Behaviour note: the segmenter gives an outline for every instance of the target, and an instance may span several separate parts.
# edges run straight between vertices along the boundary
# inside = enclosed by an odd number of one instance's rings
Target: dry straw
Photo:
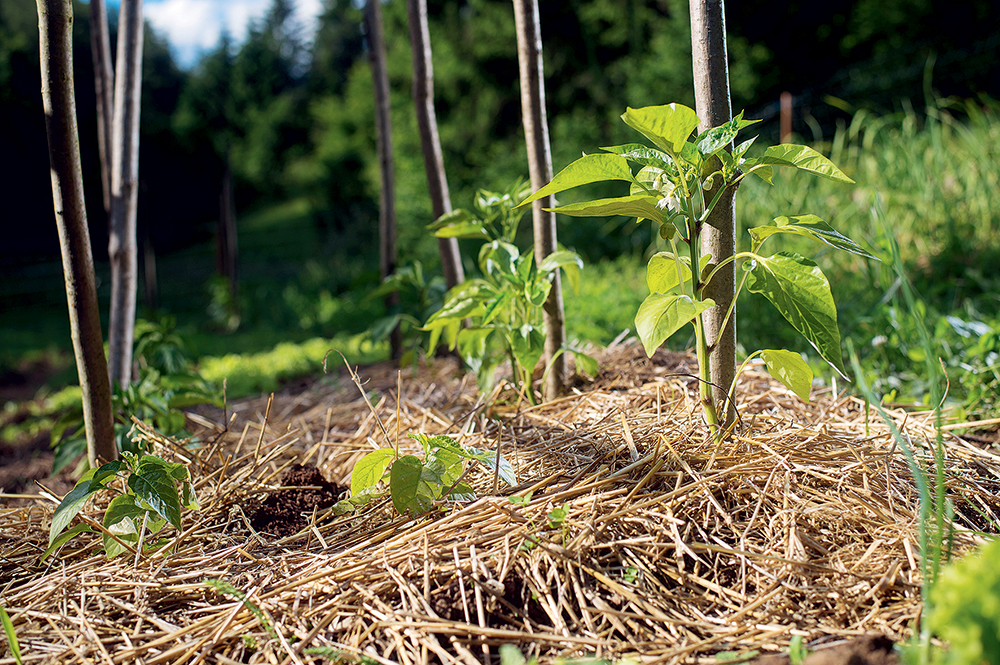
[[[808,406],[760,373],[750,372],[740,386],[741,422],[729,443],[707,441],[694,398],[691,357],[660,352],[651,362],[633,345],[619,345],[603,352],[601,377],[574,389],[570,396],[538,407],[482,400],[449,359],[404,375],[399,396],[395,369],[371,368],[360,372],[387,432],[447,433],[467,445],[504,450],[522,485],[495,496],[492,469],[475,470],[468,477],[482,494],[473,504],[444,504],[436,513],[415,519],[399,518],[385,499],[344,517],[314,510],[300,534],[280,539],[253,530],[248,517],[292,463],[316,464],[328,479],[347,485],[352,464],[375,445],[391,445],[347,376],[315,383],[307,391],[243,403],[228,430],[208,415],[192,415],[200,446],[160,445],[158,450],[171,459],[189,459],[203,509],[185,514],[185,527],[167,547],[151,555],[104,560],[96,536],[80,536],[40,566],[53,504],[39,501],[0,511],[0,601],[14,622],[25,663],[317,663],[366,657],[378,663],[496,662],[499,644],[512,643],[546,663],[560,657],[635,655],[645,662],[712,661],[716,651],[782,649],[795,634],[814,647],[872,631],[903,638],[920,610],[916,491],[904,458],[882,425],[856,399],[819,392]],[[947,434],[948,485],[956,510],[956,553],[969,548],[980,532],[998,523],[1000,458]],[[892,413],[927,459],[934,436],[930,415]],[[549,519],[555,508],[566,508],[564,521]]]

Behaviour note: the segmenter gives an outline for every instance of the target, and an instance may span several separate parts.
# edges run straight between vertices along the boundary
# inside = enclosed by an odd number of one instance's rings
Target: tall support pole
[[[80,384],[89,460],[92,467],[117,458],[117,449],[114,437],[111,392],[103,343],[85,204],[76,115],[72,57],[72,0],[37,0],[39,27],[42,94],[48,140],[54,208],[62,259],[72,339]]]
[[[452,211],[449,190],[440,142],[434,104],[434,92],[432,55],[428,24],[426,0],[407,0],[407,7],[413,59],[413,96],[434,220]],[[439,250],[446,284],[449,289],[464,281],[465,277],[458,242],[456,238],[438,238]]]
[[[546,112],[541,35],[537,0],[513,0],[514,7],[520,74],[522,112],[532,189],[537,190],[552,180],[553,173]],[[566,354],[558,353],[565,343],[565,322],[560,275],[558,270],[553,272],[553,281],[549,295],[543,307],[545,337],[544,362],[549,369],[543,393],[546,400],[555,399],[563,392],[567,377]],[[543,210],[554,206],[554,199],[550,195],[532,203],[535,260],[538,264],[547,256],[557,250],[556,214]]]
[[[729,121],[732,117],[728,69],[724,4],[723,0],[691,0],[690,7],[696,112],[700,119],[699,132]],[[716,306],[706,313],[706,332],[710,355],[713,400],[716,404],[724,430],[735,420],[735,406],[728,398],[728,391],[733,382],[736,366],[736,319],[735,312],[721,336],[719,329],[734,298],[735,282],[735,261],[715,275],[704,296],[715,300]],[[729,187],[708,219],[702,234],[702,252],[711,254],[713,263],[717,264],[735,253],[735,187]]]

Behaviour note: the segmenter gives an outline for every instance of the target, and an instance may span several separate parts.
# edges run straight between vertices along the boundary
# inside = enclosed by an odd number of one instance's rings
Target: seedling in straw
[[[80,512],[90,498],[99,492],[106,491],[116,494],[106,509],[101,525],[96,525],[103,535],[103,545],[108,559],[127,551],[137,553],[146,537],[155,535],[169,523],[181,531],[181,507],[198,510],[199,506],[187,468],[181,463],[168,462],[159,457],[147,454],[139,455],[125,451],[121,460],[109,462],[96,469],[87,470],[77,484],[63,499],[53,514],[48,547],[42,556],[42,560],[79,533],[95,531],[88,523],[80,524],[62,533]],[[162,540],[144,546],[147,548],[162,544]],[[120,480],[121,490],[114,482]]]
[[[792,234],[811,238],[867,258],[876,258],[813,214],[779,216],[766,224],[750,229],[751,249],[718,258],[702,252],[701,239],[705,224],[727,188],[736,188],[750,173],[770,184],[776,167],[788,167],[844,183],[854,183],[828,159],[808,146],[787,144],[769,147],[758,157],[747,156],[756,136],[730,149],[739,132],[757,121],[745,120],[742,113],[729,122],[692,137],[700,121],[693,109],[677,104],[628,110],[621,116],[625,123],[645,136],[655,147],[635,143],[606,148],[573,162],[520,205],[585,184],[617,180],[629,183],[629,195],[570,204],[551,209],[570,216],[600,216],[623,215],[654,222],[671,249],[652,256],[646,271],[650,294],[640,306],[635,319],[636,332],[650,357],[669,337],[688,324],[694,325],[702,402],[706,423],[717,434],[721,423],[710,390],[710,352],[703,316],[717,304],[705,295],[707,286],[729,264],[737,262],[743,272],[735,296],[745,288],[766,297],[840,375],[845,377],[836,309],[827,278],[813,261],[795,253],[760,254],[762,244],[774,234]],[[765,349],[753,352],[742,365],[759,356],[773,376],[801,398],[808,401],[813,372],[800,355],[788,351]],[[732,324],[737,297],[725,313],[721,329]],[[732,399],[735,384],[726,387],[728,399]]]
[[[357,375],[341,354],[354,382],[361,392],[389,446],[377,449],[365,455],[354,466],[351,477],[351,497],[337,503],[334,509],[337,513],[348,512],[388,493],[397,512],[402,515],[419,515],[431,510],[436,503],[446,500],[475,500],[475,491],[464,480],[471,467],[464,466],[466,461],[482,463],[493,472],[496,480],[502,480],[512,487],[517,482],[512,466],[496,451],[483,450],[473,447],[465,447],[447,435],[430,436],[420,433],[407,435],[422,446],[423,457],[411,454],[400,454],[398,436],[394,445],[384,424],[368,398]]]

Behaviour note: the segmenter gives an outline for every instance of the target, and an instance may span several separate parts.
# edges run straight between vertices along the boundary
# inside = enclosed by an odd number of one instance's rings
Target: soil
[[[802,661],[802,665],[898,665],[900,661],[899,655],[894,649],[894,642],[887,637],[880,635],[867,635],[836,646],[812,652]],[[749,665],[792,665],[789,656],[783,654],[764,655],[751,661]]]
[[[315,511],[320,511],[335,504],[345,489],[325,479],[317,468],[311,465],[294,464],[281,477],[282,488],[272,493],[258,507],[244,506],[253,527],[257,531],[280,537],[292,536],[306,527]]]

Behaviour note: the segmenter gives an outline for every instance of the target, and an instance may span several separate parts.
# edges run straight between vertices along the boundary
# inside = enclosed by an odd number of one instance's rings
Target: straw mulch
[[[305,513],[299,533],[279,538],[252,529],[251,518],[292,464],[314,465],[332,482],[348,486],[352,465],[374,445],[388,445],[375,418],[345,372],[317,381],[306,390],[242,404],[226,430],[223,416],[193,416],[201,446],[184,448],[142,430],[168,459],[189,460],[203,509],[185,513],[185,530],[154,554],[104,559],[96,536],[82,535],[40,566],[53,504],[45,501],[0,511],[0,601],[12,618],[26,663],[317,663],[366,657],[378,663],[495,662],[499,644],[512,643],[545,662],[591,654],[610,659],[632,654],[644,662],[712,661],[717,651],[780,650],[797,634],[814,648],[873,631],[902,639],[920,612],[917,494],[905,461],[881,422],[855,399],[819,392],[808,406],[755,370],[741,383],[741,425],[730,441],[716,445],[707,438],[693,394],[693,358],[661,352],[651,361],[628,343],[603,351],[601,377],[578,385],[568,397],[532,409],[505,392],[488,408],[449,358],[402,376],[397,398],[397,371],[382,366],[359,371],[392,444],[415,451],[407,432],[448,433],[467,445],[500,450],[516,469],[520,486],[494,492],[493,470],[475,469],[468,475],[481,498],[471,504],[449,504],[416,519],[399,517],[385,498],[341,517],[324,508]],[[956,553],[975,543],[968,531],[981,530],[1000,513],[1000,458],[948,435],[948,485],[955,505]],[[934,435],[928,416],[892,413],[916,446],[926,451]],[[101,505],[84,512],[99,521]],[[565,507],[562,523],[548,513]]]

